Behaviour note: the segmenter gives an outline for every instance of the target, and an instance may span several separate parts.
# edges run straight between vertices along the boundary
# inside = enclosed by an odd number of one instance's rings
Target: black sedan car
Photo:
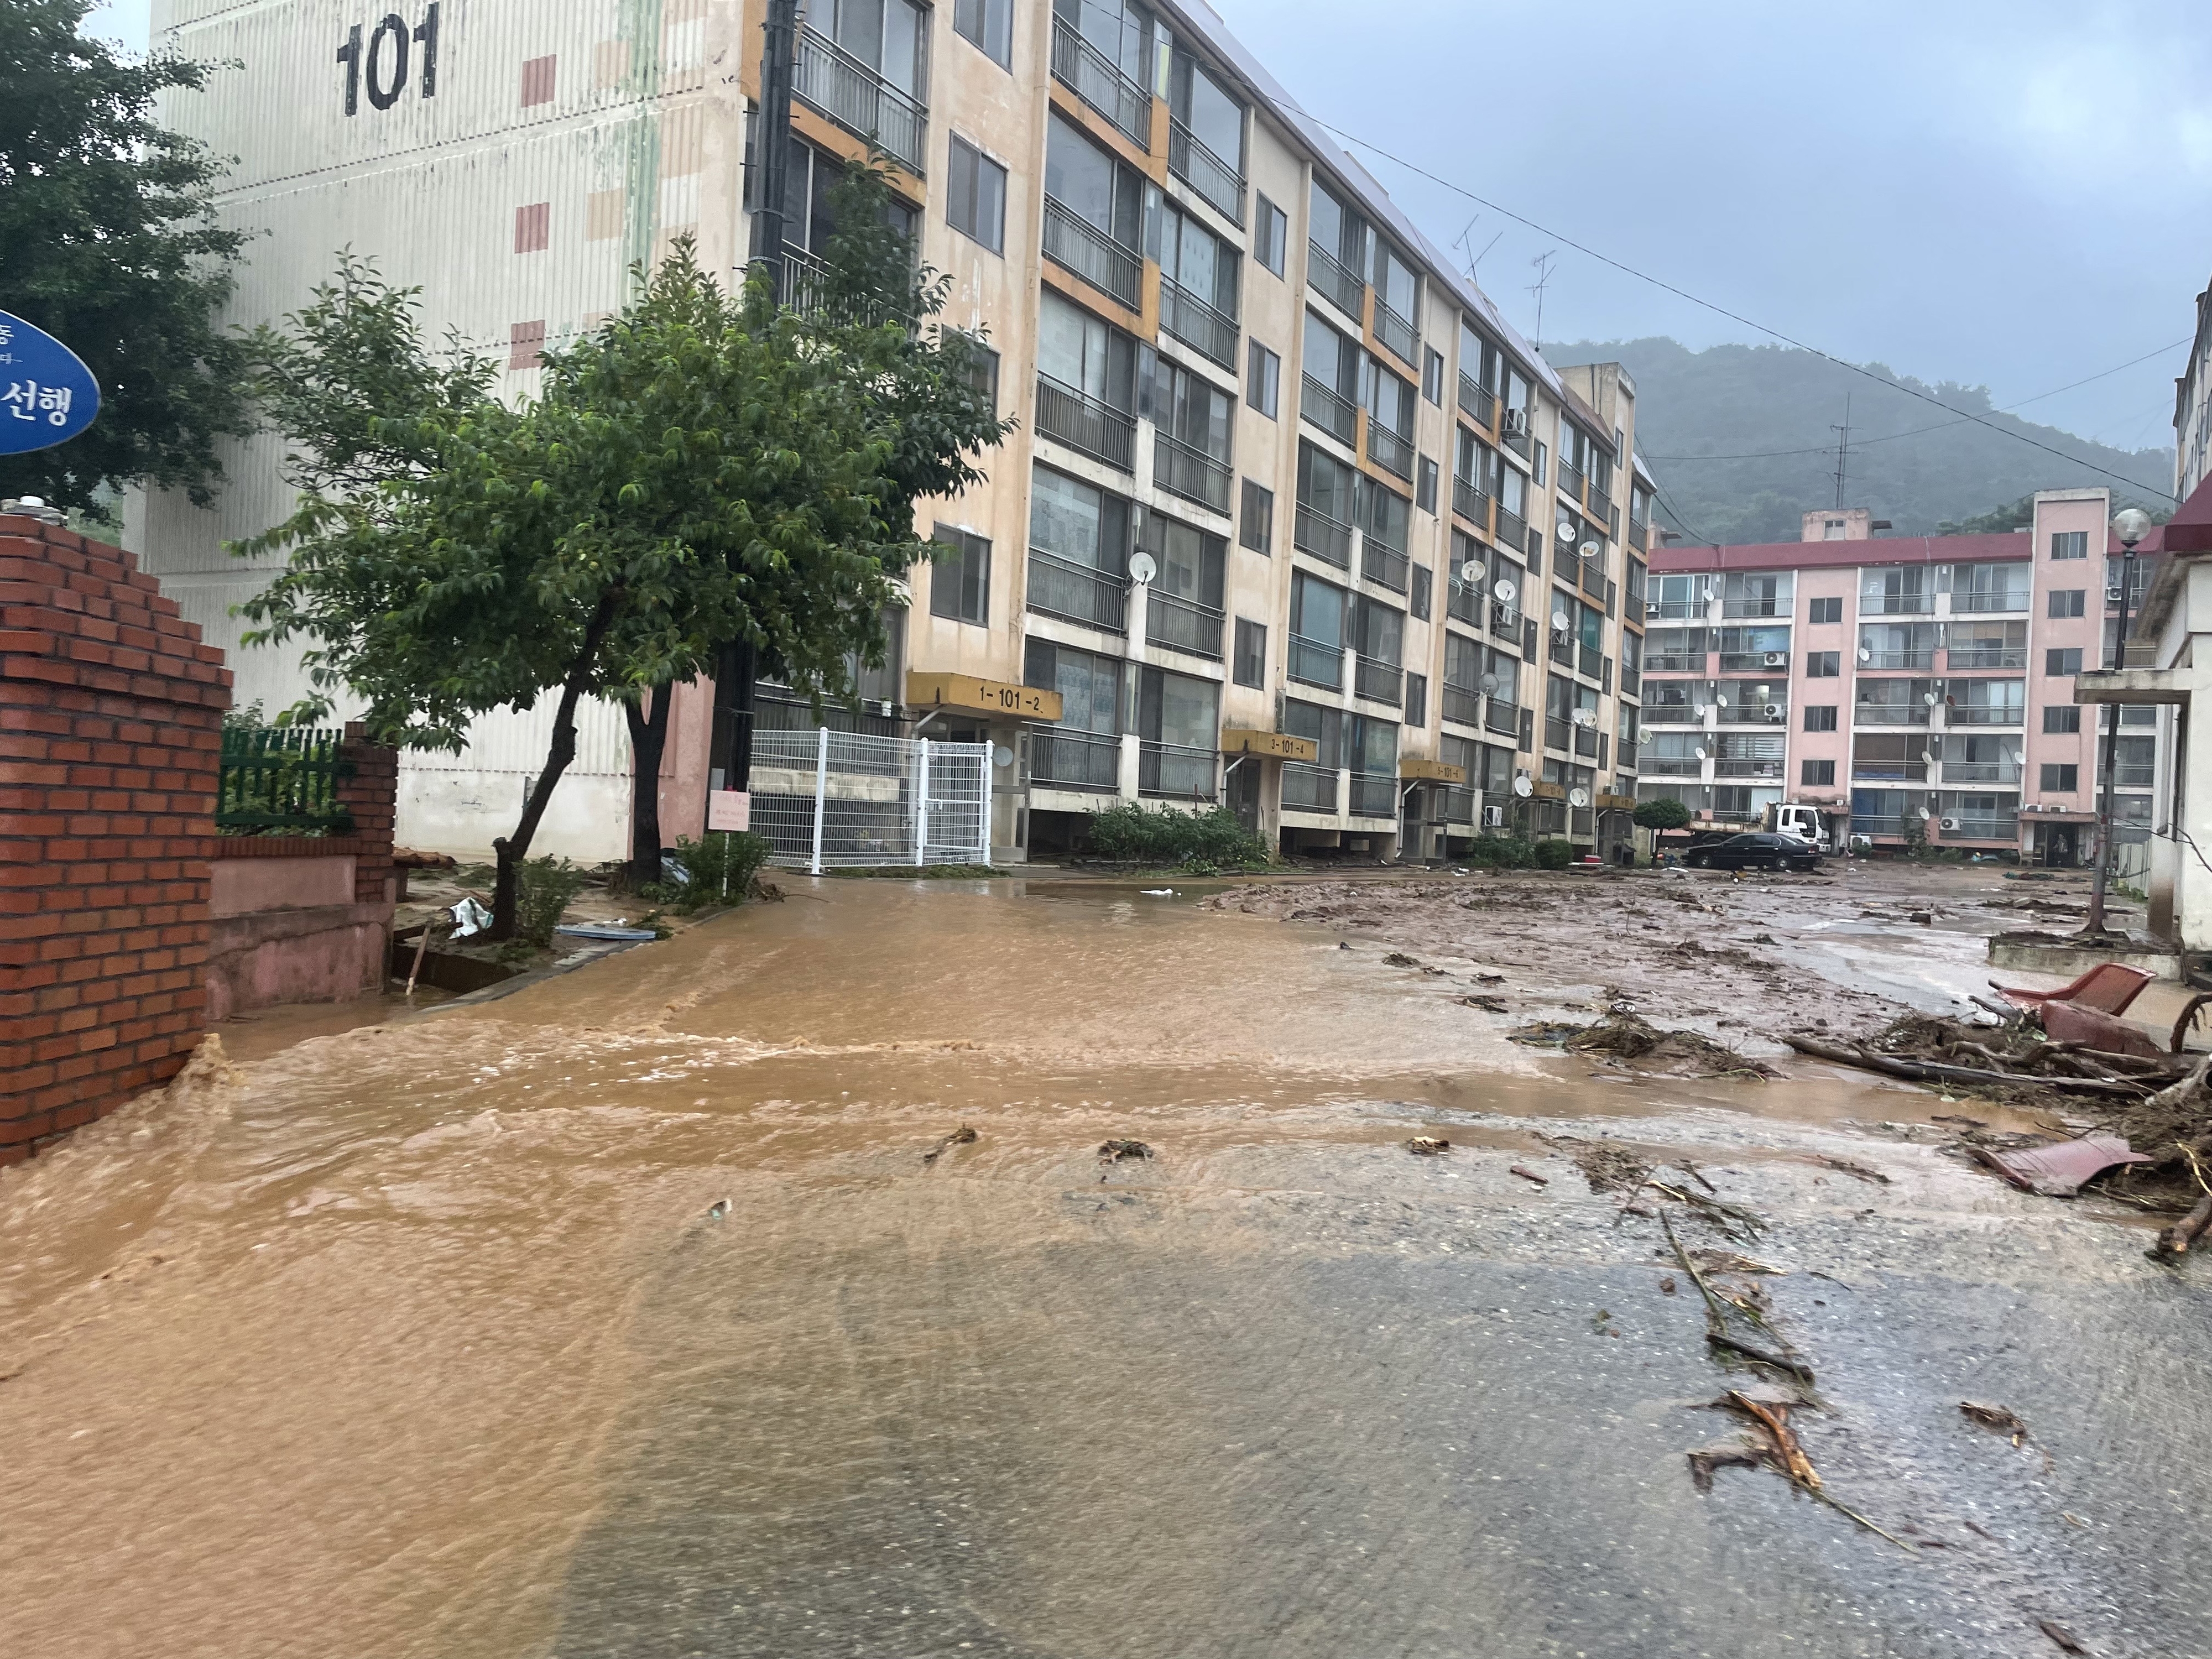
[[[1736,835],[1714,843],[1692,848],[1683,855],[1688,867],[1723,870],[1750,869],[1810,872],[1818,869],[1818,854],[1813,847],[1793,837],[1773,833],[1753,832]]]

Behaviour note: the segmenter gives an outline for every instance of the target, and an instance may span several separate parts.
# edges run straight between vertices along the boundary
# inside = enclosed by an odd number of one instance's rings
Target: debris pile
[[[1508,1033],[1509,1039],[1528,1046],[1558,1047],[1570,1053],[1606,1054],[1621,1061],[1633,1060],[1680,1074],[1760,1080],[1778,1075],[1773,1069],[1694,1030],[1659,1029],[1632,1012],[1615,1012],[1593,1024],[1579,1025],[1561,1022],[1538,1022]]]

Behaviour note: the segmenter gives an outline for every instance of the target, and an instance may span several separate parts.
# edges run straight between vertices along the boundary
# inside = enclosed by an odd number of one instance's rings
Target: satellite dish
[[[1589,804],[1589,797],[1587,791],[1578,787],[1570,790],[1568,797],[1570,805],[1577,809],[1586,808]]]
[[[1552,626],[1556,630],[1565,632],[1570,628],[1570,619],[1563,609],[1553,612],[1552,617]]]
[[[1693,750],[1694,756],[1698,761],[1703,762],[1708,758],[1708,751],[1704,746],[1698,746]]]
[[[1708,706],[1704,704],[1695,704],[1693,708],[1693,711],[1698,719],[1702,720],[1708,712]]]
[[[1486,673],[1481,677],[1480,688],[1485,695],[1494,696],[1498,689],[1499,683],[1498,677],[1493,673]]]
[[[1584,541],[1579,547],[1577,550],[1580,556],[1585,560],[1595,559],[1601,556],[1602,550],[1601,544],[1595,541]]]
[[[1516,796],[1525,799],[1533,795],[1533,784],[1528,775],[1516,775],[1511,787]]]
[[[1149,553],[1140,550],[1132,555],[1127,566],[1129,578],[1133,584],[1142,586],[1151,583],[1157,576],[1158,569],[1156,561]]]
[[[1498,601],[1504,604],[1510,604],[1516,597],[1517,590],[1514,583],[1509,579],[1500,578],[1493,584],[1492,593]]]
[[[1461,563],[1456,571],[1456,575],[1462,586],[1474,586],[1479,585],[1484,574],[1483,566],[1479,558],[1470,557]]]
[[[1577,708],[1571,716],[1574,724],[1586,728],[1593,726],[1596,724],[1596,715],[1593,711],[1583,708]]]
[[[1931,751],[1923,750],[1920,757],[1924,763],[1932,765],[1937,763],[1937,757]]]
[[[1715,701],[1719,708],[1725,708],[1730,706],[1729,700],[1725,695],[1717,695]]]
[[[2006,757],[2006,763],[2011,765],[2018,765],[2021,763],[2022,757],[2021,751],[2007,751]]]
[[[1863,647],[1858,649],[1857,655],[1859,660],[1863,663],[1868,663],[1871,661],[1873,653],[1869,647]]]
[[[1576,538],[1576,527],[1571,518],[1563,514],[1557,520],[1556,532],[1559,541],[1572,544]]]
[[[1923,693],[1923,701],[1925,705],[1932,708],[1939,701],[1933,692]]]
[[[993,750],[992,758],[994,766],[1000,770],[1009,768],[1013,764],[1014,756],[1012,750],[1005,744],[994,744]]]
[[[1923,822],[1930,820],[1933,815],[1929,809],[1923,806],[1917,811],[1917,817]]]

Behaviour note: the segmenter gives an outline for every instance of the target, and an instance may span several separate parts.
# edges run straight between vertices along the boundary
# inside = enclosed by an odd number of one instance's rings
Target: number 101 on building
[[[356,114],[364,88],[370,105],[378,112],[388,110],[399,100],[410,81],[412,48],[420,47],[420,95],[426,100],[436,94],[440,5],[434,0],[425,8],[421,22],[411,28],[398,13],[389,13],[372,27],[356,22],[335,57],[345,70],[343,110],[348,117]]]

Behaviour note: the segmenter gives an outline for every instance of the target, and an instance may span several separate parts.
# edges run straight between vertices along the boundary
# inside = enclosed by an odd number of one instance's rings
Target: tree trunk
[[[629,878],[634,889],[661,880],[662,834],[659,817],[659,787],[673,701],[673,686],[652,687],[650,713],[641,714],[636,700],[623,703],[633,752],[632,842]]]
[[[587,626],[581,647],[563,686],[546,763],[533,783],[514,835],[494,840],[496,863],[492,922],[485,935],[489,942],[504,942],[514,937],[519,894],[518,867],[528,853],[553,791],[575,753],[574,711],[591,681],[598,651],[613,617],[615,595],[604,597]]]

